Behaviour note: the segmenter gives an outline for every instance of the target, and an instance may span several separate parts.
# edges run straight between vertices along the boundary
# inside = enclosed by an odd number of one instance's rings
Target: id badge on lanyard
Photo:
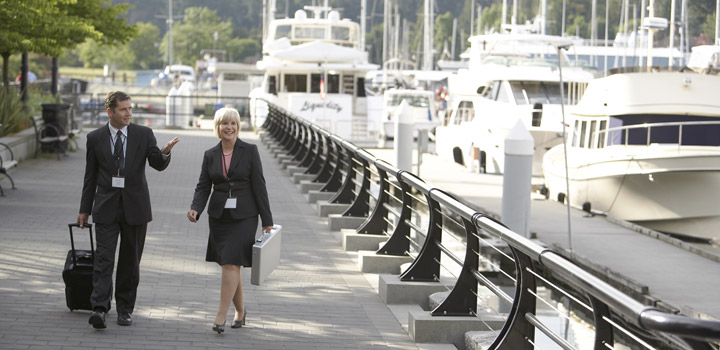
[[[235,209],[237,206],[237,198],[232,196],[231,190],[229,190],[228,198],[227,199],[224,208],[227,209]]]
[[[230,174],[226,174],[226,178],[228,185],[228,197],[225,204],[224,208],[227,209],[233,209],[237,208],[237,198],[232,195],[231,187]],[[222,158],[223,164],[223,168],[225,168],[225,159],[224,157]]]
[[[117,175],[112,177],[111,183],[113,188],[124,188],[125,182],[124,176],[121,176],[119,173],[119,169]]]

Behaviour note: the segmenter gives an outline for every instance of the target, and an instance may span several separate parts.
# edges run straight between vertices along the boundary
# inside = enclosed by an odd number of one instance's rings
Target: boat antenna
[[[568,246],[571,253],[573,251],[573,247],[571,223],[570,196],[568,161],[567,140],[567,130],[566,132],[567,125],[565,117],[564,102],[565,102],[564,91],[564,85],[562,75],[562,50],[568,50],[572,44],[557,44],[558,61],[561,102],[561,109],[563,132],[564,161],[565,165],[566,193],[565,198],[567,205],[567,214],[568,236]]]

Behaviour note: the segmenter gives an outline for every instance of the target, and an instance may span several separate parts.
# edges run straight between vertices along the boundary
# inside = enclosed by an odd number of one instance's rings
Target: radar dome
[[[307,19],[307,14],[305,11],[301,10],[297,10],[295,13],[294,18],[296,19],[303,20]]]

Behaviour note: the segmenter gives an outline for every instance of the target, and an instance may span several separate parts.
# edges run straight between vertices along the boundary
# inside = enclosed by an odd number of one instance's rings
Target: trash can
[[[43,129],[45,134],[40,136],[60,136],[67,135],[69,123],[69,113],[70,105],[66,104],[42,104],[42,118],[45,125],[51,125],[53,126]],[[43,152],[54,151],[52,152],[58,151],[52,144],[43,144],[41,149]],[[66,140],[61,143],[62,151],[67,151],[68,145],[68,140]]]

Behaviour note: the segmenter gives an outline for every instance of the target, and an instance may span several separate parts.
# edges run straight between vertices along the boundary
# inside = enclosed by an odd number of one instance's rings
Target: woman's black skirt
[[[258,217],[256,216],[238,220],[232,218],[228,211],[224,210],[220,219],[209,217],[209,224],[210,232],[206,256],[206,261],[211,262],[215,262],[221,265],[230,264],[239,266],[250,267],[252,264],[252,247],[255,240],[255,236],[258,226]]]

